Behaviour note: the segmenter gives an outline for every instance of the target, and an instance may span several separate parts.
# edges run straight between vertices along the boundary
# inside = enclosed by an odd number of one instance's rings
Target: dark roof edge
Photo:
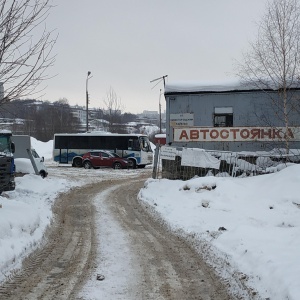
[[[276,92],[280,90],[276,89],[278,90],[270,89],[251,89],[247,90],[235,90],[217,91],[189,91],[191,92],[185,91],[180,92],[182,91],[175,92],[177,91],[171,92],[165,92],[164,94],[165,96],[176,95],[198,94],[217,94],[236,93],[241,93],[260,92]],[[290,88],[289,91],[293,91],[300,90],[300,88]]]

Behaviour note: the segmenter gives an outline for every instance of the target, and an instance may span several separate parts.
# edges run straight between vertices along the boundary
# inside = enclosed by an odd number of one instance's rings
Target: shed
[[[261,89],[256,86],[250,86],[235,80],[211,83],[207,82],[170,83],[165,85],[166,113],[166,143],[173,146],[208,149],[213,150],[244,151],[253,151],[268,150],[285,147],[285,137],[289,136],[290,148],[300,148],[300,114],[300,87],[293,87],[288,90],[289,127],[287,131],[285,127],[283,109],[280,103],[280,93],[283,91],[277,88],[267,89]]]
[[[164,133],[160,133],[162,134],[155,134],[155,137],[154,138],[155,144],[165,145],[166,143],[166,134]]]

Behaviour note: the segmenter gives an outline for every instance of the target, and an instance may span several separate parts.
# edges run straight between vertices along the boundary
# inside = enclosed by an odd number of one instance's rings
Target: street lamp
[[[89,102],[88,87],[88,81],[89,77],[91,74],[90,70],[89,72],[88,70],[86,81],[86,129],[87,133],[89,129],[88,120],[88,106]]]

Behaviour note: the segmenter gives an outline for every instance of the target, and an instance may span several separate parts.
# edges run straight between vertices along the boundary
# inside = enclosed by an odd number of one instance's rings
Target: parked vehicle
[[[4,191],[11,191],[15,189],[15,180],[14,182],[15,174],[15,169],[13,153],[14,153],[15,149],[14,143],[13,143],[11,138],[12,134],[11,131],[5,130],[1,130],[0,133],[0,194]]]
[[[14,154],[14,158],[16,159],[23,158],[30,159],[33,168],[36,175],[40,175],[44,179],[48,174],[47,168],[44,163],[44,157],[40,157],[36,151],[31,146],[31,137],[28,135],[12,135],[12,140],[16,146],[16,150]]]
[[[118,169],[127,168],[129,164],[128,160],[123,158],[118,157],[115,153],[113,154],[108,151],[104,151],[101,150],[97,151],[91,151],[83,155],[82,160],[82,166],[87,169],[94,168],[106,167],[110,167],[116,169]]]
[[[143,168],[147,165],[152,164],[153,160],[153,154],[148,136],[141,134],[112,134],[93,132],[86,133],[70,134],[62,133],[54,135],[53,150],[53,160],[61,164],[70,164],[74,167],[82,167],[82,155],[95,149],[99,149],[115,153],[117,153],[120,157],[128,159],[129,164],[133,168]]]

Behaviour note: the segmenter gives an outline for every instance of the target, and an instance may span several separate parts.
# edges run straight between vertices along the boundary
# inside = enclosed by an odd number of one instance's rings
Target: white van
[[[40,157],[36,151],[34,150],[36,149],[31,148],[31,143],[30,136],[26,135],[12,135],[12,140],[15,145],[15,149],[14,158],[17,159],[16,162],[20,159],[29,159],[36,175],[41,175],[44,179],[48,174],[47,168],[44,163],[44,157]],[[18,168],[16,171],[18,172]]]

